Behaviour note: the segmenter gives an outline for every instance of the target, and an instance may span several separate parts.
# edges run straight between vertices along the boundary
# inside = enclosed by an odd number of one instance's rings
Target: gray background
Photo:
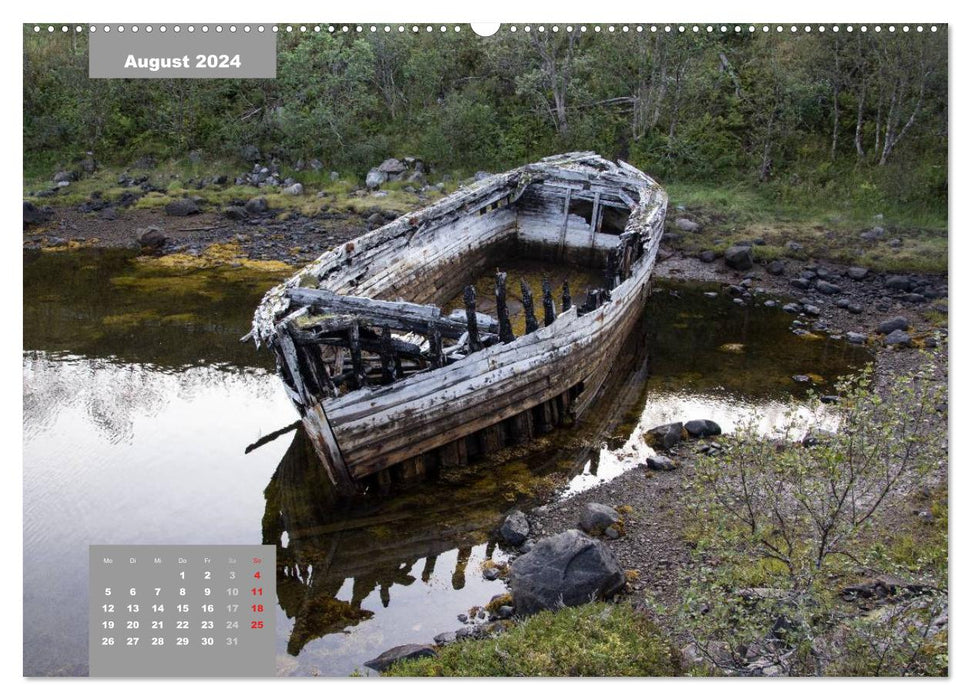
[[[276,548],[270,545],[92,545],[89,549],[89,676],[138,677],[199,677],[274,676],[276,672]],[[128,620],[137,620],[140,628],[131,631],[125,627]],[[250,620],[263,620],[263,629],[251,629]],[[176,637],[188,637],[189,646],[177,646]],[[109,602],[115,605],[114,613],[104,612],[102,605]],[[102,637],[114,636],[113,646],[102,645]],[[137,646],[127,646],[127,637],[140,637]],[[152,637],[164,637],[163,646],[152,646]],[[201,637],[213,637],[213,646],[202,646]],[[153,613],[152,604],[163,603],[165,611]],[[250,605],[263,603],[263,613],[253,612]],[[114,629],[105,630],[103,620],[114,620]],[[177,629],[179,620],[188,620],[188,629]],[[131,602],[139,605],[138,613],[126,610]],[[187,613],[177,611],[179,603],[190,605]],[[213,629],[202,629],[202,622],[212,620]],[[213,604],[213,613],[203,612],[202,605]],[[162,621],[163,629],[153,629],[151,621]],[[228,595],[230,586],[240,589],[237,596]],[[264,589],[261,596],[251,594],[253,587]],[[237,645],[227,645],[228,636],[238,639]],[[231,621],[238,621],[238,629],[226,628]],[[239,609],[232,613],[226,607],[236,603]],[[252,577],[257,568],[261,573],[260,580]],[[252,564],[254,556],[263,560],[261,564]],[[236,571],[235,579],[229,579],[229,571]],[[206,587],[212,589],[209,597],[203,593]],[[131,587],[136,588],[136,596],[129,595]],[[186,588],[186,596],[180,595],[180,587]],[[105,596],[105,588],[111,588],[111,596]],[[163,588],[157,597],[154,588]],[[178,575],[185,570],[185,580]],[[212,579],[204,578],[208,570]]]
[[[118,24],[109,24],[110,32],[104,32],[104,25],[95,25],[95,31],[90,34],[89,59],[89,78],[276,78],[276,37],[272,24],[264,25],[264,32],[257,31],[258,24],[236,23],[236,32],[229,31],[230,23],[220,23],[222,32],[215,31],[216,24],[207,24],[209,32],[202,32],[202,24],[193,24],[194,32],[188,32],[188,25],[180,25],[181,31],[177,33],[173,30],[174,25],[164,25],[168,28],[164,33],[158,30],[160,25],[152,25],[152,32],[145,31],[146,25],[124,24],[124,32],[118,32]],[[137,58],[189,56],[191,67],[163,69],[154,72],[149,69],[123,68],[129,53]],[[240,55],[241,64],[240,68],[195,68],[197,54]],[[243,26],[250,26],[250,32],[243,32]],[[132,31],[133,26],[139,27],[137,32]]]

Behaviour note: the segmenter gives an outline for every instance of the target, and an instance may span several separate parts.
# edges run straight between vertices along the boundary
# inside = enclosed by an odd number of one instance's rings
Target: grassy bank
[[[725,186],[677,181],[664,184],[670,196],[669,221],[683,216],[701,225],[699,232],[681,234],[671,245],[690,254],[708,250],[721,252],[737,241],[761,241],[753,248],[756,259],[764,262],[783,257],[806,260],[814,259],[863,265],[877,271],[946,274],[948,265],[947,215],[936,209],[890,202],[870,192],[865,183],[822,191],[781,191],[777,188],[747,184]],[[280,187],[260,187],[233,184],[197,186],[201,179],[223,173],[231,184],[237,175],[250,169],[245,163],[228,161],[192,162],[182,159],[167,161],[150,170],[103,168],[48,197],[32,197],[28,194],[50,188],[47,172],[25,178],[24,197],[40,205],[76,207],[100,192],[101,199],[116,200],[129,192],[141,196],[133,206],[141,210],[161,210],[172,201],[185,197],[200,197],[208,207],[219,208],[257,196],[265,197],[271,209],[280,210],[283,218],[292,212],[311,217],[332,212],[365,214],[375,208],[403,214],[426,205],[457,188],[463,173],[436,173],[431,181],[442,185],[419,194],[414,186],[402,181],[383,184],[383,196],[363,193],[363,183],[354,176],[343,174],[333,181],[329,172],[297,171],[280,167],[280,178],[292,177],[304,186],[304,195],[285,195]],[[118,185],[122,172],[134,178],[147,177],[156,190],[143,195],[139,187]],[[875,227],[884,229],[883,235],[872,241],[860,238],[860,233]]]
[[[443,648],[437,657],[400,662],[383,675],[395,676],[430,676],[473,677],[498,676],[680,676],[679,656],[667,638],[652,622],[629,606],[596,603],[574,608],[566,608],[556,612],[543,612],[525,620],[497,638],[457,642]]]
[[[670,197],[669,220],[682,216],[701,224],[701,230],[695,233],[684,233],[674,246],[690,253],[712,250],[720,253],[737,241],[764,241],[753,248],[755,259],[763,261],[784,257],[804,260],[817,259],[865,266],[875,270],[943,274],[947,272],[948,252],[948,225],[946,212],[916,204],[905,205],[866,195],[867,188],[849,183],[844,187],[819,192],[803,191],[784,193],[775,188],[747,186],[720,186],[681,182],[664,183]],[[862,239],[859,234],[876,227],[884,229],[883,235],[872,241]]]

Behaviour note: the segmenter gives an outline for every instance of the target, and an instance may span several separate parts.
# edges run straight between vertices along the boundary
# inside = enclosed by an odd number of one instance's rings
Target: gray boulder
[[[365,666],[379,672],[383,672],[387,670],[394,664],[403,660],[438,656],[435,647],[431,645],[419,644],[405,644],[390,649],[384,652],[379,656],[364,663]]]
[[[684,429],[690,436],[695,438],[715,436],[721,434],[721,428],[716,422],[706,419],[699,419],[689,421],[684,424]]]
[[[902,330],[897,329],[885,336],[884,343],[889,346],[901,346],[908,347],[912,344],[912,340],[909,334]]]
[[[23,227],[47,222],[52,216],[52,211],[47,207],[42,208],[37,206],[30,202],[23,201]]]
[[[386,182],[388,179],[388,174],[377,168],[372,168],[367,174],[365,182],[367,189],[376,189]]]
[[[718,255],[714,251],[708,250],[704,250],[699,255],[699,259],[701,262],[708,263],[714,262]]]
[[[597,599],[604,599],[618,592],[625,584],[624,572],[614,556],[604,544],[574,529],[538,541],[530,552],[516,559],[512,564],[509,584],[517,614],[530,615],[543,610],[584,604]]]
[[[407,166],[396,158],[389,158],[384,161],[376,170],[389,175],[400,174],[407,170]]]
[[[670,449],[679,443],[683,436],[683,424],[679,422],[654,427],[644,434],[644,440],[649,446],[666,450]]]
[[[884,283],[884,286],[889,289],[908,292],[914,288],[914,283],[908,276],[902,275],[892,275],[887,277]]]
[[[856,332],[846,332],[846,339],[848,343],[859,345],[865,344],[867,340],[867,335]]]
[[[728,248],[724,254],[724,258],[727,265],[732,269],[745,271],[752,268],[753,263],[751,247],[746,245],[736,245]]]
[[[304,190],[302,183],[294,183],[283,189],[283,193],[289,195],[294,196],[298,196],[303,194]]]
[[[774,276],[778,276],[782,275],[785,271],[786,267],[784,262],[780,260],[772,260],[766,267],[766,271],[770,274]]]
[[[692,221],[686,218],[678,218],[673,222],[676,229],[690,233],[694,233],[699,231],[701,227],[698,223]]]
[[[188,216],[200,213],[200,208],[194,200],[187,198],[182,198],[169,203],[164,208],[165,213],[170,216]]]
[[[526,517],[520,510],[514,510],[505,517],[498,532],[504,541],[513,546],[517,547],[523,544],[530,534],[530,526]]]
[[[674,471],[677,467],[676,463],[671,459],[662,455],[656,455],[647,458],[646,464],[648,468],[654,471]]]
[[[268,209],[267,200],[263,197],[253,197],[245,205],[245,211],[251,214],[256,214],[265,213]]]
[[[135,229],[139,244],[144,248],[149,249],[161,249],[165,245],[167,238],[159,227],[150,226],[148,227]]]
[[[821,279],[817,279],[815,284],[816,290],[823,294],[830,295],[839,294],[841,291],[840,287],[827,281]]]
[[[854,280],[859,281],[865,278],[869,271],[867,268],[861,267],[849,267],[846,272],[847,277]]]
[[[597,536],[602,534],[609,528],[615,525],[621,521],[621,515],[612,507],[597,503],[588,503],[584,507],[580,514],[579,525],[583,531],[589,534]]]
[[[898,330],[906,330],[910,324],[904,316],[898,316],[891,319],[886,320],[880,323],[877,329],[878,333],[886,335]]]
[[[243,207],[237,206],[229,206],[224,209],[222,213],[225,218],[236,221],[245,220],[248,216],[247,210]]]
[[[52,180],[54,183],[69,182],[75,181],[76,177],[75,173],[68,171],[59,171],[53,175]]]

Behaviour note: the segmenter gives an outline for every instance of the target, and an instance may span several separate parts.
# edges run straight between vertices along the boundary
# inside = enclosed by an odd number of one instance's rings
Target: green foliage
[[[741,430],[730,442],[724,455],[699,461],[697,482],[685,502],[693,515],[691,536],[698,544],[699,560],[676,617],[679,630],[693,640],[695,651],[706,667],[735,674],[758,675],[767,669],[781,675],[935,675],[947,672],[947,625],[940,618],[947,605],[947,386],[940,355],[927,355],[919,370],[893,378],[878,386],[870,370],[842,382],[840,403],[823,411],[820,404],[810,420],[792,418],[776,440],[759,437],[753,428]],[[900,594],[863,612],[840,597],[841,587],[857,579],[859,570],[903,579],[923,587],[917,595]],[[809,430],[819,431],[825,426],[834,432],[817,432],[819,443],[808,447],[791,442]],[[921,503],[932,515],[929,521],[911,516],[914,502]]]
[[[625,604],[592,603],[583,606],[543,612],[528,618],[494,639],[461,641],[441,648],[437,657],[400,662],[383,675],[396,676],[454,676],[474,677],[497,676],[589,676],[594,677],[635,676],[651,677],[680,675],[679,657],[667,637],[642,613]]]
[[[101,163],[125,166],[144,154],[164,160],[202,149],[207,159],[238,158],[240,146],[251,145],[287,164],[318,157],[330,169],[358,178],[387,156],[415,155],[440,168],[460,171],[503,170],[562,150],[587,149],[627,160],[664,180],[756,186],[766,199],[801,208],[823,201],[850,217],[906,212],[927,226],[947,227],[947,32],[886,36],[665,33],[502,32],[486,40],[469,32],[283,33],[278,38],[278,77],[274,80],[87,80],[87,33],[36,34],[24,26],[24,174],[29,178],[71,165],[91,150]]]

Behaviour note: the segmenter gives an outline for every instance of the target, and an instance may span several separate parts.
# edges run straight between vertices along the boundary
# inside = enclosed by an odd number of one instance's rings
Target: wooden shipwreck
[[[344,494],[357,493],[374,481],[381,485],[417,478],[430,469],[462,464],[472,456],[524,442],[578,416],[596,395],[618,350],[643,308],[665,218],[667,197],[657,183],[636,168],[585,151],[550,157],[506,173],[490,176],[352,241],[332,249],[266,294],[255,314],[251,337],[275,351],[279,373],[331,482]],[[516,338],[510,318],[505,272],[495,272],[495,319],[477,311],[474,280],[486,271],[525,258],[564,265],[591,267],[601,271],[602,285],[585,290],[585,300],[575,305],[568,285],[554,278],[542,280],[542,309],[537,313],[528,285],[520,283],[526,332]],[[446,315],[440,307],[464,292],[464,309]]]

